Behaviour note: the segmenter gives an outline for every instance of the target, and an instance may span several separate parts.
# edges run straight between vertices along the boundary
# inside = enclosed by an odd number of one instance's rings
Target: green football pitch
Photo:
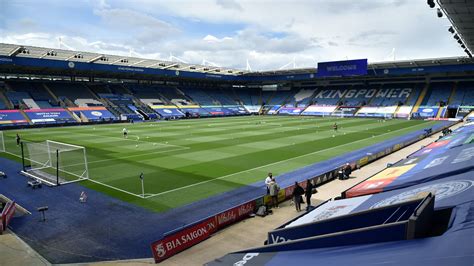
[[[79,184],[155,211],[163,211],[180,206],[248,184],[263,180],[268,172],[272,172],[275,176],[358,149],[431,126],[437,122],[398,120],[388,120],[384,122],[376,119],[294,117],[259,116],[216,118],[125,124],[96,125],[16,130],[3,131],[7,151],[18,156],[21,150],[14,143],[14,135],[18,132],[24,141],[35,142],[50,140],[86,147],[90,181],[83,181]],[[144,174],[145,195],[142,197],[140,173]],[[128,139],[122,136],[123,127],[128,129]],[[334,132],[332,125],[336,122],[340,128]],[[1,156],[12,156],[5,153]]]

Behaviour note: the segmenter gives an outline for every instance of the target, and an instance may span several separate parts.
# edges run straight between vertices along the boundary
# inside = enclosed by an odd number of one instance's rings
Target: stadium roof
[[[268,76],[283,75],[306,74],[313,74],[317,72],[317,68],[308,68],[277,70],[263,71],[257,71],[253,72],[233,69],[176,62],[142,58],[113,55],[58,49],[47,48],[0,43],[0,56],[19,57],[25,58],[44,59],[87,63],[103,65],[129,67],[148,68],[150,69],[180,71],[208,74],[215,74],[229,76]],[[453,65],[474,64],[474,59],[466,56],[459,57],[437,58],[380,62],[369,63],[368,70],[379,70],[399,68],[419,68],[435,66],[446,66]]]
[[[428,59],[406,60],[369,63],[368,68],[369,71],[375,69],[400,68],[427,67],[428,66],[456,65],[465,64],[470,63],[470,64],[474,63],[474,59],[463,56],[461,57],[435,58]],[[306,68],[302,69],[292,69],[269,71],[255,72],[247,73],[247,75],[259,75],[292,74],[315,73],[318,68]]]
[[[466,47],[471,55],[474,53],[474,1],[466,0],[438,0],[437,2],[453,25],[455,32],[453,32],[455,39],[460,40]],[[460,39],[456,39],[457,35]]]
[[[161,69],[195,72],[216,74],[223,75],[238,75],[246,73],[246,71],[221,67],[191,64],[180,62],[167,61],[152,59],[147,59],[135,57],[121,56],[68,50],[60,49],[44,48],[40,47],[28,46],[0,43],[0,56],[12,56],[33,58],[40,59],[46,59],[79,62],[101,64],[134,67]]]

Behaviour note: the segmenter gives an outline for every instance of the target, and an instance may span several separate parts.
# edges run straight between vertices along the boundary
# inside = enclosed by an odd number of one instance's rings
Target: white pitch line
[[[116,158],[102,159],[103,160],[88,161],[88,165],[96,163],[101,162],[116,160],[120,160],[120,159],[136,157],[145,156],[156,154],[164,153],[169,152],[178,151],[192,149],[189,147],[183,147],[181,148],[169,150],[160,151],[147,153],[138,154],[134,155],[124,156]],[[80,164],[74,164],[70,165],[66,165],[69,166],[82,165]]]
[[[249,169],[234,173],[216,178],[204,181],[177,188],[162,192],[151,195],[144,198],[146,199],[157,196],[184,189],[200,185],[218,180],[224,179],[228,177],[247,172],[263,168],[284,162],[289,161],[307,156],[317,154],[326,151],[338,148],[360,142],[364,141],[369,140],[369,138],[365,138],[360,140],[344,144],[329,148],[302,155],[279,161]],[[377,137],[393,133],[420,125],[414,125],[412,126],[393,131],[381,134],[376,136]]]
[[[143,199],[144,197],[141,195],[137,194],[124,190],[121,189],[95,180],[88,178],[90,179],[84,179],[107,187],[124,193],[138,197]],[[20,158],[22,157],[15,154],[11,153],[7,151],[4,151],[4,152],[17,157]]]
[[[128,138],[109,136],[102,136],[105,138],[119,139],[121,140],[137,142],[141,143],[150,144],[156,143],[157,145],[164,146],[174,147],[185,148],[189,148],[189,147],[171,144],[156,142],[146,141],[138,140],[135,138],[139,135],[132,134],[134,135],[130,134],[129,133]],[[77,131],[73,133],[75,133],[81,135],[93,136],[98,137],[97,134],[82,132]],[[63,132],[59,132],[59,133],[64,134]],[[44,134],[44,132],[41,132],[41,134]]]
[[[107,187],[124,193],[138,197],[144,199],[144,197],[142,195],[133,193],[116,187],[100,182],[89,178],[87,180]]]

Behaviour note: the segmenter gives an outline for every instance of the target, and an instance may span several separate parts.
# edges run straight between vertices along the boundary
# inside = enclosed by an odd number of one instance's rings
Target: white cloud
[[[210,42],[208,43],[219,42],[230,41],[233,39],[230,37],[224,37],[220,39],[212,35],[206,35],[203,39],[203,41]]]
[[[243,10],[242,6],[237,2],[234,0],[217,0],[216,3],[219,7],[220,6],[225,9],[232,9],[236,10],[241,11]]]
[[[422,1],[392,0],[381,1],[365,0],[354,1],[350,0],[296,0],[292,1],[246,0],[239,1],[229,0],[177,0],[173,1],[141,0],[130,1],[124,0],[104,1],[90,1],[90,7],[94,14],[100,18],[101,24],[74,32],[55,32],[54,27],[49,30],[35,30],[37,25],[19,35],[15,30],[6,28],[2,33],[2,42],[13,42],[41,46],[56,46],[56,36],[64,35],[66,41],[80,49],[99,52],[125,54],[131,49],[145,56],[156,56],[172,54],[193,63],[201,63],[203,58],[224,66],[244,68],[248,58],[254,70],[275,69],[295,60],[298,67],[315,66],[315,61],[324,61],[361,58],[367,58],[372,62],[386,60],[388,55],[395,48],[397,58],[425,58],[462,55],[462,51],[446,30],[447,20],[437,18],[435,13]],[[200,23],[207,26],[193,30],[187,28],[188,23]],[[226,31],[226,26],[233,29]]]

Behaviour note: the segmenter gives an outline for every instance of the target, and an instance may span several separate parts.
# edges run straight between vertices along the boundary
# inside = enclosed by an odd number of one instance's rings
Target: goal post
[[[345,113],[344,110],[334,110],[336,111],[332,112],[331,116],[340,118],[344,118],[345,117]]]
[[[26,165],[25,170],[26,174],[34,178],[39,179],[50,185],[59,185],[89,179],[89,175],[87,161],[87,156],[85,147],[59,142],[48,140],[41,142],[23,142],[23,160],[29,165]]]

